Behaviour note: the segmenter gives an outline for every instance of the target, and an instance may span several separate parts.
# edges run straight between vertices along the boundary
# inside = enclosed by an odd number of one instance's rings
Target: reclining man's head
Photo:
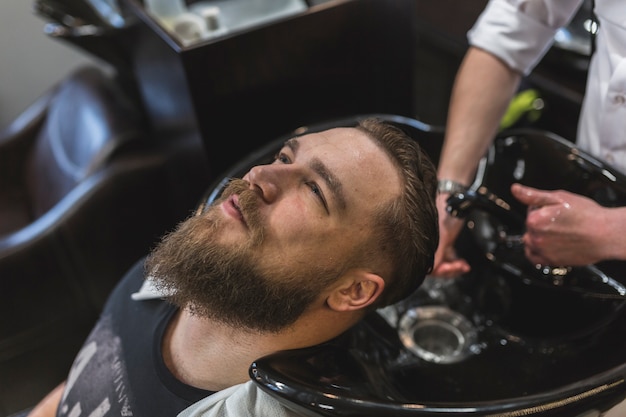
[[[169,293],[172,302],[198,316],[238,329],[261,333],[291,332],[303,327],[318,334],[308,336],[294,347],[323,342],[341,333],[373,309],[398,301],[413,292],[431,269],[438,242],[437,212],[435,207],[436,175],[434,166],[416,143],[397,128],[374,119],[367,119],[354,128],[336,128],[289,139],[277,154],[272,164],[253,167],[242,179],[232,180],[221,196],[205,211],[186,220],[173,232],[166,236],[149,257],[147,267],[157,285]]]

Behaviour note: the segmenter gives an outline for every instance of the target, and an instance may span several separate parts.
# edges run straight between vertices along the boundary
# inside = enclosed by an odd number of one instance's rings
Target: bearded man
[[[353,128],[336,128],[289,139],[271,164],[255,166],[241,179],[233,180],[215,203],[181,223],[177,229],[166,236],[147,258],[135,265],[111,295],[101,317],[75,361],[67,380],[31,411],[30,416],[180,416],[296,415],[256,387],[247,374],[250,366],[256,359],[282,350],[308,347],[330,340],[351,327],[372,310],[398,301],[412,293],[431,269],[438,241],[435,168],[418,144],[393,125],[369,118]]]

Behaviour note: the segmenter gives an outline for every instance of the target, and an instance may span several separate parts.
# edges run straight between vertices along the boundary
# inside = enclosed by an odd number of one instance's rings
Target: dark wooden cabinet
[[[262,25],[184,47],[178,44],[146,12],[140,3],[128,0],[131,7],[141,20],[135,31],[131,56],[140,91],[156,134],[171,137],[178,130],[196,130],[204,142],[213,174],[219,174],[245,154],[279,135],[305,124],[361,113],[390,113],[411,116],[415,113],[413,97],[415,54],[415,1],[349,0],[328,1],[309,6],[305,12]]]

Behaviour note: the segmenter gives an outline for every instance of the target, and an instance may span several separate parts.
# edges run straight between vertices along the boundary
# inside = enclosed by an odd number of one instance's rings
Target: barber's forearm
[[[468,185],[473,179],[477,165],[497,132],[500,121],[509,103],[519,84],[521,76],[491,54],[476,48],[470,48],[463,61],[456,78],[450,103],[444,143],[438,169],[439,178],[450,179]]]
[[[55,417],[57,414],[57,410],[61,400],[64,391],[65,385],[65,381],[55,388],[40,401],[30,412],[27,417]]]
[[[599,237],[600,245],[604,246],[602,260],[626,260],[626,207],[621,207],[609,208],[607,213],[603,214],[606,228],[603,230],[599,228]]]

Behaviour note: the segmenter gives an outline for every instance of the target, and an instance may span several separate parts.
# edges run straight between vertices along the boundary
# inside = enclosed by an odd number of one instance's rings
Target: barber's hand
[[[614,214],[609,208],[603,207],[594,201],[586,197],[562,190],[552,191],[544,191],[514,183],[511,188],[512,193],[519,201],[528,206],[528,211],[526,221],[526,231],[523,237],[526,257],[535,264],[558,266],[576,266],[592,264],[607,258],[607,254],[612,244],[609,237],[609,231],[612,226],[610,218]]]
[[[434,267],[431,275],[435,276],[449,278],[458,276],[469,271],[470,267],[466,260],[458,258],[454,246],[456,239],[460,232],[464,223],[463,220],[455,218],[446,212],[446,202],[449,196],[448,194],[437,195],[437,204],[439,219],[439,226],[440,236],[439,245],[435,254]]]

